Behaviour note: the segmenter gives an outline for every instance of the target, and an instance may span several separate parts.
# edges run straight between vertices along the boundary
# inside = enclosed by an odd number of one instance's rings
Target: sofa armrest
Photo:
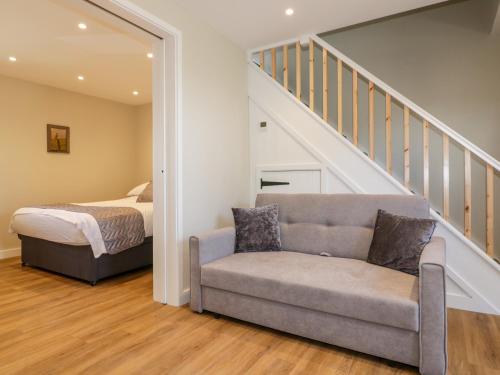
[[[446,306],[446,265],[445,248],[446,244],[444,239],[439,237],[434,237],[431,241],[424,249],[421,255],[419,266],[419,298],[420,320],[420,370],[421,374],[435,375],[442,375],[446,374],[447,364],[447,329]]]
[[[191,309],[200,313],[203,311],[201,295],[201,266],[218,259],[233,254],[235,246],[235,229],[230,227],[220,229],[198,236],[192,236],[190,239],[190,303]]]

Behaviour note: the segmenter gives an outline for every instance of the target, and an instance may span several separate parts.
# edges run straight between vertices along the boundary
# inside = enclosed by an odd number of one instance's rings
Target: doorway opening
[[[49,9],[48,14],[53,14],[50,9],[60,7],[59,18],[52,24],[54,28],[67,26],[75,29],[52,37],[51,43],[69,46],[67,58],[79,56],[72,66],[80,66],[79,71],[70,74],[63,62],[64,57],[53,59],[53,66],[59,65],[59,70],[52,69],[52,76],[45,82],[33,82],[57,93],[61,97],[76,95],[95,101],[103,100],[112,103],[107,107],[120,107],[119,113],[128,111],[134,114],[138,123],[149,122],[150,130],[138,128],[134,141],[145,145],[136,156],[139,171],[135,171],[127,176],[113,177],[108,185],[123,190],[122,185],[150,181],[154,184],[153,197],[152,230],[144,236],[152,238],[153,256],[153,299],[159,302],[177,305],[181,304],[180,275],[181,260],[179,246],[182,236],[181,213],[181,125],[181,35],[179,31],[126,1],[88,0],[42,0]],[[62,104],[62,113],[51,117],[56,119],[47,124],[47,154],[41,157],[55,160],[54,155],[60,155],[53,170],[78,169],[74,162],[78,153],[84,149],[92,150],[92,146],[104,137],[104,128],[92,130],[90,136],[82,136],[91,126],[85,127],[85,113],[80,113],[82,126],[73,127],[58,123],[69,121],[76,124],[77,120],[64,120],[69,108]],[[34,71],[39,68],[41,74],[46,66],[39,61],[46,58],[40,49],[38,58],[31,59],[31,69],[27,52],[20,49],[9,57],[9,69],[20,74],[21,68]],[[141,63],[137,63],[135,56],[120,53],[123,41],[119,34],[126,34],[145,49],[140,54]],[[127,154],[126,150],[116,148],[111,140],[124,138],[125,126],[121,130],[118,126],[115,133],[105,135],[111,139],[107,147],[110,158],[116,153]],[[78,54],[78,46],[89,51],[94,47],[99,47],[93,57],[101,57],[103,61],[113,58],[111,66],[100,67],[93,63],[100,58],[86,60],[89,54]],[[150,73],[145,82],[135,79],[136,84],[130,85],[131,77],[138,73],[146,60],[150,64]],[[116,171],[113,166],[121,163],[106,163],[106,159],[94,160],[95,169],[107,165],[110,175]],[[61,199],[70,202],[85,202],[86,198],[66,198]],[[87,108],[88,119],[101,112]],[[131,189],[126,199],[135,201],[136,197]],[[45,203],[46,199],[37,202],[35,198],[26,205]],[[30,8],[25,6],[19,13],[27,15]],[[93,242],[87,237],[91,250],[95,252]],[[137,111],[130,109],[125,106],[138,106]],[[40,6],[42,2],[34,1],[33,6]],[[104,247],[104,235],[101,230],[101,241]],[[30,80],[22,75],[14,78]],[[68,178],[65,184],[69,186],[72,178]],[[106,123],[121,121],[114,118]],[[87,147],[81,142],[87,138]],[[79,211],[84,204],[77,204]],[[144,219],[145,233],[148,226]],[[100,145],[100,151],[107,146]],[[95,204],[97,200],[87,199]],[[74,207],[66,210],[74,212]]]
[[[110,2],[106,0],[67,0],[72,2],[84,1],[101,9],[149,33],[158,37],[153,46],[153,53],[155,57],[153,61],[153,180],[155,184],[154,195],[155,206],[154,223],[153,286],[153,297],[156,301],[178,306],[184,302],[181,288],[180,271],[182,266],[181,245],[183,236],[182,227],[182,148],[182,111],[182,33],[174,27],[127,1],[117,0]]]

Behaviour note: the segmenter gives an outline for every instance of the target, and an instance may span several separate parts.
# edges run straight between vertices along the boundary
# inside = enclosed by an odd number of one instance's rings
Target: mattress
[[[71,220],[65,220],[63,215],[55,216],[50,214],[49,210],[32,210],[20,209],[13,214],[10,228],[12,232],[27,236],[33,237],[64,244],[79,246],[90,245],[89,241],[80,228]],[[121,199],[108,201],[83,203],[73,203],[78,205],[89,206],[112,207],[129,207],[137,209],[142,215],[144,219],[145,232],[146,238],[153,235],[153,202],[136,202],[137,196],[132,196]]]

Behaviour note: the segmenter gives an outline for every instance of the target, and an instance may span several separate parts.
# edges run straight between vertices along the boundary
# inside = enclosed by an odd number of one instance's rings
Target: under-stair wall
[[[344,124],[345,128],[350,128],[348,134],[340,134],[338,130],[338,121],[324,121],[324,111],[311,111],[310,95],[304,101],[297,98],[296,83],[287,82],[289,90],[284,89],[284,74],[277,82],[273,77],[273,71],[278,64],[277,58],[272,56],[275,52],[271,52],[271,66],[270,74],[259,67],[259,59],[249,59],[248,72],[250,115],[252,190],[254,195],[260,191],[260,179],[264,173],[287,171],[316,171],[320,177],[319,192],[326,193],[353,192],[358,193],[413,194],[398,178],[404,179],[408,171],[403,171],[399,177],[397,173],[389,174],[385,165],[378,165],[376,157],[370,158],[370,144],[365,148],[360,145],[361,124],[358,123],[357,145],[353,144],[352,116],[349,125]],[[500,313],[500,294],[498,288],[500,277],[500,267],[482,248],[464,236],[462,232],[445,220],[437,213],[433,211],[433,216],[440,222],[436,234],[445,237],[447,241],[448,289],[448,306],[457,308],[490,313]],[[421,177],[411,175],[415,179]]]

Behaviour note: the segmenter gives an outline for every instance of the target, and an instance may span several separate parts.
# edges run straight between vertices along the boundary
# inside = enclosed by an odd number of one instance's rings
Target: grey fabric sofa
[[[445,241],[437,236],[424,248],[419,265],[420,277],[370,264],[366,262],[378,208],[397,214],[421,218],[429,217],[429,206],[425,200],[416,196],[379,195],[262,194],[257,197],[256,206],[278,203],[282,246],[282,252],[234,253],[235,239],[235,228],[225,228],[190,239],[191,273],[191,308],[196,312],[210,311],[301,336],[419,367],[422,374],[431,375],[445,374],[447,365],[445,282]],[[319,256],[323,252],[328,252],[332,257]]]

